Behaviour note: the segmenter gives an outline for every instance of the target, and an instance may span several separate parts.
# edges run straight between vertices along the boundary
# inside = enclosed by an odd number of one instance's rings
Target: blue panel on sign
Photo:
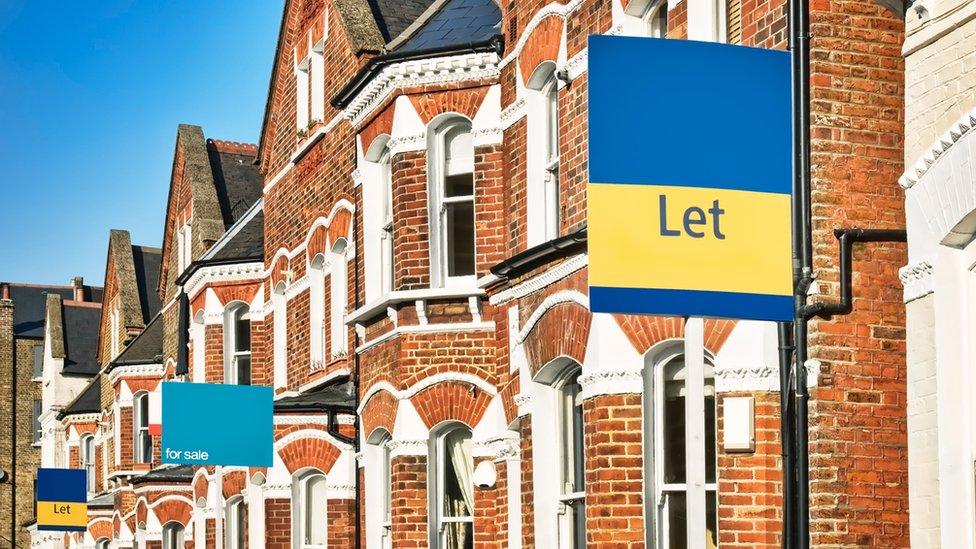
[[[793,297],[786,296],[706,291],[620,288],[590,286],[591,312],[603,312],[620,314],[649,314],[665,316],[683,316],[731,318],[746,318],[756,320],[783,321],[793,319]]]
[[[589,38],[588,54],[590,183],[644,184],[718,188],[790,194],[792,166],[790,57],[788,52],[694,41],[594,35]]]
[[[193,383],[165,382],[162,388],[162,462],[177,464],[272,467],[273,451],[273,392],[270,387]]]
[[[66,469],[42,468],[37,470],[37,478],[36,501],[87,502],[87,478],[85,469]]]

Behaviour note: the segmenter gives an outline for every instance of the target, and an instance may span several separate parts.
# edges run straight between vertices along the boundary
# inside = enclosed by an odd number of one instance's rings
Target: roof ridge
[[[219,152],[234,154],[240,154],[252,156],[256,156],[258,147],[257,144],[211,138],[207,138],[208,145],[213,145],[213,148]]]

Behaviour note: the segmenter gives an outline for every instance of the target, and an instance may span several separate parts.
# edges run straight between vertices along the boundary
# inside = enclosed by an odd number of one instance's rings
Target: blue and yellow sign
[[[786,52],[683,40],[590,36],[588,49],[589,135],[588,235],[590,306],[594,312],[719,317],[764,320],[793,320],[790,201],[792,169],[790,56]]]
[[[178,464],[271,467],[273,458],[273,390],[268,387],[198,383],[164,382],[162,386],[162,463]]]
[[[37,470],[36,507],[37,530],[70,531],[85,531],[87,527],[87,478],[86,471],[82,469],[62,469],[42,468]]]

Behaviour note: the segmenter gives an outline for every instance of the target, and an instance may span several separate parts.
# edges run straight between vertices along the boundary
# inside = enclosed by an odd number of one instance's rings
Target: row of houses
[[[0,442],[0,465],[15,477],[0,504],[14,518],[0,545],[23,547],[353,547],[381,548],[780,547],[783,524],[777,333],[774,323],[705,320],[706,368],[697,380],[684,368],[682,319],[592,314],[587,298],[586,141],[587,36],[594,33],[708,40],[783,50],[788,45],[786,4],[781,0],[571,0],[560,2],[473,0],[286,0],[258,146],[207,138],[199,126],[177,128],[161,248],[134,244],[125,230],[110,232],[103,287],[0,285],[0,370],[15,373],[0,382],[0,411],[14,426]],[[974,540],[973,387],[966,364],[973,208],[973,73],[975,2],[923,0],[909,10],[872,0],[811,2],[814,300],[830,300],[840,291],[835,227],[903,228],[908,208],[909,243],[857,247],[854,256],[854,311],[810,324],[811,540],[817,547],[968,547]],[[163,381],[265,385],[274,389],[274,466],[267,468],[162,465],[160,442],[149,427],[150,404]],[[39,532],[33,522],[32,473],[37,466],[88,470],[89,522],[85,533]],[[688,506],[689,478],[705,478],[706,507]],[[686,405],[690,383],[704,387],[702,403]],[[668,162],[668,150],[648,150],[647,162]]]

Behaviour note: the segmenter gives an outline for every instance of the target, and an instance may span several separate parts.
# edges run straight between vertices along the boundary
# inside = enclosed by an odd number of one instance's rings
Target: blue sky
[[[63,2],[0,0],[0,233],[0,281],[67,283],[72,276],[83,275],[88,283],[102,284],[109,229],[129,229],[135,244],[160,245],[177,124],[184,122],[202,126],[207,137],[250,142],[258,140],[283,0],[80,0]]]

